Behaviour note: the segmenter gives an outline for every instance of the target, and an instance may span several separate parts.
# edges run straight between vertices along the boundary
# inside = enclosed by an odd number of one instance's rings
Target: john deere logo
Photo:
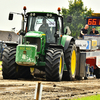
[[[26,50],[31,50],[31,48],[26,48]]]
[[[20,47],[20,50],[25,50],[25,47]]]
[[[31,50],[31,48],[27,47],[26,48],[24,47],[20,47],[20,50]]]

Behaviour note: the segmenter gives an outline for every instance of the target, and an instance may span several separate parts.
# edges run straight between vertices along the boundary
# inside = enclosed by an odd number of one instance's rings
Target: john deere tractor
[[[20,32],[21,37],[20,39],[21,43],[14,47],[10,46],[9,46],[4,50],[2,60],[3,58],[3,65],[2,63],[3,68],[2,70],[3,78],[6,79],[28,78],[30,78],[32,77],[31,73],[34,68],[38,69],[45,72],[46,78],[46,80],[55,81],[61,81],[64,76],[63,72],[66,71],[68,72],[65,78],[71,80],[75,79],[76,67],[76,58],[77,60],[76,54],[76,50],[75,41],[73,37],[69,36],[65,33],[68,33],[65,31],[64,33],[63,18],[60,14],[59,14],[48,12],[30,12],[26,13],[26,7],[24,7],[24,14],[21,14],[23,19],[22,20],[22,28]],[[9,19],[12,20],[13,16],[13,14],[20,14],[18,13],[10,13],[9,15]],[[71,17],[70,17],[66,20],[71,21]],[[60,11],[60,9],[57,10]]]

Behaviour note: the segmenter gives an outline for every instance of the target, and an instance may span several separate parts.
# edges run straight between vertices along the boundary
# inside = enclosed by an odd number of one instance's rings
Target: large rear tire
[[[72,41],[69,45],[68,49],[65,51],[65,60],[67,68],[68,72],[67,70],[68,73],[66,77],[66,79],[72,81],[70,80],[75,80],[76,68],[76,47],[74,43]]]
[[[56,49],[53,48],[49,49],[46,55],[46,65],[45,70],[46,76],[46,80],[53,81],[61,81],[62,79],[63,72],[64,66],[64,57],[63,50],[59,49]]]
[[[15,61],[16,48],[10,47],[6,47],[3,52],[2,61],[2,71],[3,79],[17,79],[18,77],[18,66]]]

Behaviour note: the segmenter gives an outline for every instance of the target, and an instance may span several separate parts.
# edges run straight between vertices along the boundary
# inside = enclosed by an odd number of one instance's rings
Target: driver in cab
[[[39,31],[41,31],[45,33],[46,35],[48,33],[49,29],[49,27],[47,23],[46,24],[46,19],[44,18],[43,17],[42,24],[39,29]]]
[[[93,26],[92,25],[92,30],[90,31],[90,35],[99,35],[99,33],[95,28],[97,27]]]
[[[46,23],[46,19],[44,18],[43,17],[42,24],[39,29],[39,31],[41,31],[45,33],[46,35],[47,42],[50,42],[51,33],[50,30],[48,23]]]

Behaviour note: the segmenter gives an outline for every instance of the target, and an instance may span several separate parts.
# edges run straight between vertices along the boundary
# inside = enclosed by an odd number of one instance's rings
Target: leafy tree
[[[82,0],[76,0],[72,1],[74,0],[69,0],[69,9],[63,8],[62,9],[61,15],[62,13],[64,20],[64,26],[69,26],[71,31],[71,35],[76,38],[77,37],[79,36],[81,28],[83,28],[85,26],[86,22],[85,16],[88,17],[86,16],[91,16],[91,13],[93,13],[93,10],[91,10],[91,7],[88,11],[87,7],[84,7],[83,4]],[[72,16],[72,22],[71,23],[67,23],[67,19],[66,21],[67,17],[68,16],[70,16],[68,15]]]

